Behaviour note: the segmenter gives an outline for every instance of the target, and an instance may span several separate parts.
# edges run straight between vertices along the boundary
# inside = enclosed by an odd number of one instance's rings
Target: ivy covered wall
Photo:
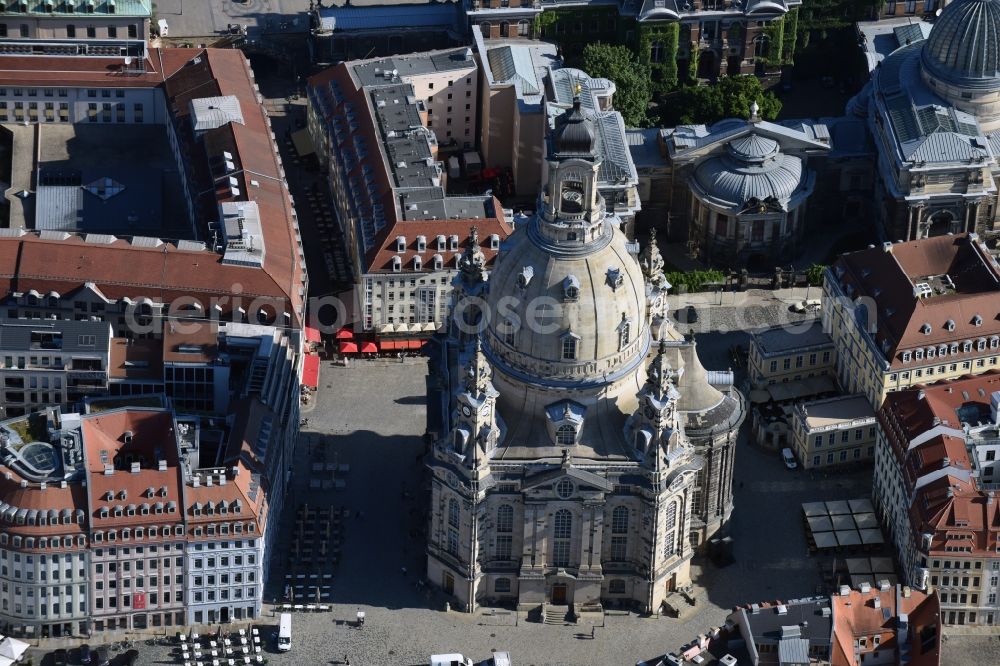
[[[798,8],[793,8],[783,17],[773,21],[762,31],[769,37],[769,51],[766,57],[761,58],[768,66],[777,67],[793,63],[796,45],[798,25]]]
[[[677,56],[679,45],[680,23],[645,23],[639,25],[639,30],[637,44],[631,46],[636,52],[638,60],[650,68],[651,76],[651,87],[654,95],[666,92],[675,88],[678,82],[678,73]],[[657,43],[660,45],[658,62],[652,62],[652,46]]]

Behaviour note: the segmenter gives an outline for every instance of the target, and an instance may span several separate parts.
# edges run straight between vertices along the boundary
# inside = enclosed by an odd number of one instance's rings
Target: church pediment
[[[575,484],[576,488],[587,487],[604,492],[611,492],[613,484],[603,477],[588,471],[574,467],[570,467],[545,471],[529,476],[521,487],[525,490],[530,490],[549,485],[554,486],[563,478],[568,478]]]

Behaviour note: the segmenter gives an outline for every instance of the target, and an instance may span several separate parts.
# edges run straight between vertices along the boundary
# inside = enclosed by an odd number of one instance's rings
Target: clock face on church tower
[[[471,416],[473,412],[472,408],[468,405],[463,405],[462,410],[463,414],[467,417]]]

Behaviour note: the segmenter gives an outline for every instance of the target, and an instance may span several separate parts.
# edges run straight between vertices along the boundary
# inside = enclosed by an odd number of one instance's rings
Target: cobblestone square
[[[675,649],[709,627],[720,625],[733,605],[757,600],[809,596],[821,581],[818,560],[807,556],[800,509],[800,502],[823,499],[843,499],[865,495],[870,485],[867,475],[823,478],[786,470],[776,455],[753,448],[742,435],[736,458],[736,507],[733,523],[736,562],[724,569],[696,559],[695,579],[703,588],[697,610],[683,620],[611,614],[599,621],[591,640],[590,624],[556,627],[533,623],[506,611],[471,614],[444,611],[444,598],[422,589],[423,547],[419,537],[425,501],[420,493],[421,468],[418,459],[423,450],[425,361],[421,359],[354,361],[347,368],[324,361],[317,404],[303,415],[309,419],[300,437],[292,496],[282,523],[288,534],[279,547],[290,548],[295,507],[304,502],[312,508],[334,504],[347,510],[340,561],[333,571],[332,611],[325,613],[294,613],[292,652],[267,654],[271,664],[339,664],[348,656],[352,665],[425,664],[432,653],[459,651],[474,659],[485,659],[492,650],[508,650],[517,665],[633,664]],[[699,349],[708,367],[726,367],[729,346],[745,343],[745,333],[699,335]],[[350,466],[341,489],[334,483],[309,488],[316,460]],[[283,593],[285,552],[275,552],[267,600]],[[144,648],[143,664],[173,663],[165,647]],[[358,610],[367,613],[363,629],[353,627]],[[268,612],[260,624],[277,626],[277,616]]]

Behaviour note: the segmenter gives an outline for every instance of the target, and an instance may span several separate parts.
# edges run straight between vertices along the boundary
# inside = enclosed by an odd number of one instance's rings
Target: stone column
[[[978,207],[981,201],[979,198],[975,200],[966,200],[965,213],[964,232],[968,233],[976,231],[978,212]]]

